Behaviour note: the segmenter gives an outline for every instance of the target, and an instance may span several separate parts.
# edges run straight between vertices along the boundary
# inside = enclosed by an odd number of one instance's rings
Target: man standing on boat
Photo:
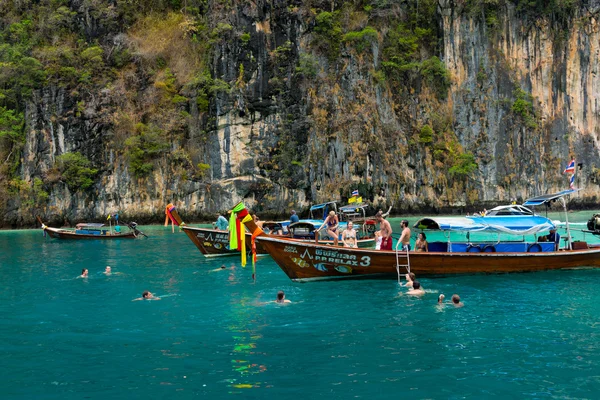
[[[402,233],[400,239],[399,239],[402,245],[402,250],[405,251],[410,251],[411,249],[410,243],[411,231],[409,227],[408,229],[408,221],[404,219],[401,223]]]
[[[384,219],[382,211],[380,211],[376,214],[376,218],[380,225],[380,232],[382,239],[380,250],[392,250],[392,229],[390,223],[385,219]]]

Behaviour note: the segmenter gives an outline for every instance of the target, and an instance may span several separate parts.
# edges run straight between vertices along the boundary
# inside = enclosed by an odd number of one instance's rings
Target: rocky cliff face
[[[68,90],[52,86],[36,91],[26,107],[26,143],[18,176],[27,183],[41,176],[48,186],[49,199],[26,207],[22,198],[11,198],[2,222],[6,227],[32,224],[36,213],[56,224],[98,219],[116,210],[139,222],[161,221],[165,204],[173,201],[186,219],[211,218],[214,212],[230,208],[241,200],[264,216],[280,214],[318,202],[347,197],[355,187],[377,207],[393,203],[395,213],[481,206],[568,188],[568,179],[560,173],[572,155],[581,166],[575,183],[586,190],[575,200],[594,205],[600,190],[599,120],[600,116],[600,35],[598,23],[599,2],[592,2],[577,12],[575,20],[558,36],[551,21],[523,19],[510,1],[497,10],[495,24],[468,11],[462,1],[442,0],[436,11],[444,51],[438,55],[450,72],[451,85],[446,96],[440,96],[424,85],[399,95],[396,86],[379,75],[388,28],[380,22],[376,35],[359,48],[343,44],[336,60],[321,49],[315,30],[315,14],[293,2],[236,2],[230,7],[211,2],[212,24],[222,32],[211,48],[210,75],[230,85],[228,90],[215,92],[206,111],[200,110],[194,93],[187,97],[185,132],[170,139],[169,154],[185,149],[185,162],[171,156],[156,157],[151,174],[137,178],[117,142],[114,114],[123,96],[115,85],[75,98]],[[77,150],[101,170],[91,190],[72,191],[63,181],[47,181],[58,155]],[[473,153],[477,168],[461,180],[449,174],[445,154]],[[135,88],[142,97],[153,91],[152,80],[137,70]],[[431,145],[422,135],[424,125],[432,126],[437,141],[457,142],[451,146]],[[200,163],[207,166],[202,175],[185,174],[185,169]],[[370,21],[357,19],[355,30],[363,29]],[[403,15],[400,8],[388,12]]]

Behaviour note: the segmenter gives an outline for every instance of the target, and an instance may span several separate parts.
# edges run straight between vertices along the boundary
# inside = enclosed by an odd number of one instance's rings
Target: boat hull
[[[216,229],[182,226],[182,229],[202,254],[207,257],[215,257],[239,255],[239,250],[229,250],[229,231],[217,230]],[[358,247],[363,248],[374,247],[375,239],[364,239],[358,241]],[[260,241],[256,240],[256,249],[257,255],[267,255],[266,251],[262,246]],[[246,232],[245,238],[247,251],[251,252],[251,234]],[[328,247],[333,245],[333,241],[320,241],[320,243]],[[293,242],[306,242],[301,240],[286,238]],[[275,236],[264,235],[260,237],[277,237]]]
[[[396,278],[408,271],[404,265],[397,270],[397,256],[400,264],[407,264],[406,252],[384,251],[361,249],[335,248],[313,244],[261,236],[257,241],[291,279],[295,281],[301,281],[346,278],[365,278],[369,277]],[[418,276],[437,275],[526,272],[581,267],[600,267],[600,247],[590,249],[527,253],[475,253],[409,252],[410,270]]]
[[[50,237],[55,238],[61,239],[82,240],[106,240],[129,239],[135,239],[136,235],[132,232],[128,232],[124,233],[107,235],[82,234],[67,230],[46,227],[45,230]]]
[[[215,257],[239,255],[241,253],[237,250],[229,250],[229,231],[226,231],[214,229],[182,226],[182,229],[202,254],[207,257]],[[247,252],[251,251],[251,233],[246,233],[245,238]],[[265,255],[267,254],[257,241],[256,246],[257,255]]]

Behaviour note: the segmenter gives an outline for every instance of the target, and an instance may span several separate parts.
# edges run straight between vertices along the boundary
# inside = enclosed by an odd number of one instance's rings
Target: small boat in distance
[[[137,229],[137,223],[133,222],[128,223],[125,225],[130,230],[126,232],[121,232],[121,225],[107,226],[102,223],[81,223],[77,224],[75,229],[57,228],[53,228],[45,225],[39,217],[37,217],[45,234],[47,233],[51,238],[68,239],[103,239],[134,239],[140,236],[148,237],[142,232]]]

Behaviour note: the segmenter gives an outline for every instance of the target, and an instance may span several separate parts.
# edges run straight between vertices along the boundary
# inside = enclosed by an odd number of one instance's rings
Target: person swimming
[[[83,270],[82,268],[82,274],[81,272],[80,278],[88,278],[89,271],[87,271],[89,270],[84,268]]]
[[[464,305],[460,300],[460,298],[458,294],[453,294],[452,299],[451,297],[453,305],[457,308],[463,307]]]
[[[280,290],[277,294],[277,297],[275,301],[277,303],[283,304],[284,303],[291,303],[291,301],[286,299],[285,300],[285,295],[284,291]]]
[[[407,282],[403,285],[406,287],[411,288],[413,287],[413,282],[414,282],[416,278],[415,274],[411,272],[412,273],[407,273],[405,276]]]
[[[209,274],[210,272],[214,272],[221,271],[227,269],[227,268],[224,264],[222,265],[221,266],[221,267],[215,269],[209,270]]]
[[[411,283],[413,283],[412,289],[410,289],[407,293],[407,294],[412,295],[419,296],[424,294],[425,292],[423,288],[421,288],[419,281],[415,280]]]
[[[106,275],[111,275],[112,271],[111,272],[111,268],[110,266],[106,266],[104,273]]]
[[[438,301],[437,303],[438,305],[442,305],[444,304],[445,296],[444,294],[440,294],[438,297]]]
[[[131,301],[148,300],[159,300],[162,298],[158,297],[155,297],[152,293],[148,291],[144,291],[141,298],[137,298]]]

